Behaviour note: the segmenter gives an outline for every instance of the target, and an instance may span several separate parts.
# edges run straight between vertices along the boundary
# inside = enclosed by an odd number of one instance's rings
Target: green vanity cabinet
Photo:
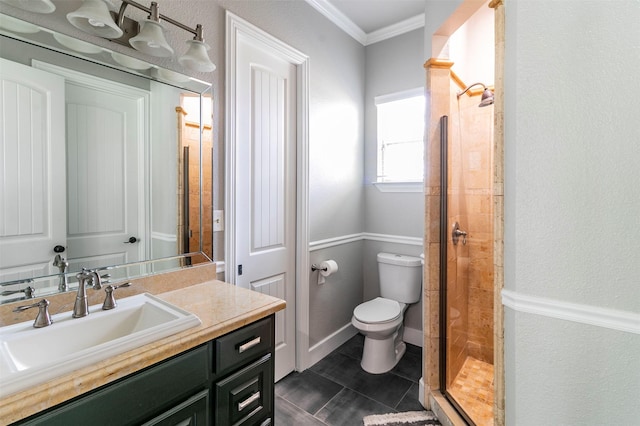
[[[166,360],[17,423],[15,425],[28,425],[65,426],[90,424],[94,426],[104,425],[119,426],[129,425],[160,426],[204,426],[208,425],[225,426],[237,425],[248,426],[264,426],[273,424],[274,402],[274,316],[272,315]]]

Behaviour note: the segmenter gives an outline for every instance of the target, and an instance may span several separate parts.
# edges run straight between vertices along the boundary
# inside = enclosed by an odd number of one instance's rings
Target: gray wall
[[[640,265],[638,253],[640,206],[640,176],[637,163],[640,158],[640,129],[637,124],[640,97],[637,73],[640,68],[640,3],[630,0],[577,2],[523,0],[506,2],[505,139],[505,288],[515,295],[539,297],[552,308],[552,313],[529,313],[521,309],[505,308],[506,423],[520,425],[557,424],[638,424],[640,385],[640,333],[617,331],[612,323],[598,326],[552,318],[553,312],[562,313],[567,303],[583,311],[587,321],[601,315],[628,315],[629,321],[638,321],[640,310]]]
[[[310,318],[309,343],[312,347],[345,325],[350,323],[354,308],[363,301],[363,260],[365,256],[363,250],[363,242],[359,241],[325,249],[312,251],[310,255],[310,264],[317,264],[328,259],[332,259],[336,261],[339,267],[337,272],[325,278],[325,284],[318,285],[318,272],[310,272],[309,277]]]
[[[423,87],[425,83],[425,75],[423,53],[423,30],[419,29],[366,47],[366,61],[365,136],[365,174],[364,179],[365,187],[365,227],[367,232],[415,237],[423,237],[424,202],[422,193],[382,193],[371,184],[376,181],[377,155],[377,113],[374,101],[375,97],[401,91]]]
[[[365,207],[364,221],[366,233],[423,238],[424,197],[422,192],[406,193],[398,193],[380,192],[372,183],[376,181],[377,165],[377,113],[374,101],[376,96],[422,87],[425,83],[425,71],[423,65],[424,38],[422,29],[418,29],[366,47],[366,74],[365,118],[364,179]],[[373,241],[365,241],[363,258],[364,300],[369,300],[379,296],[378,275],[376,256],[378,252],[386,252],[419,256],[423,250],[421,246]],[[422,330],[422,303],[409,306],[405,319],[405,326],[417,330]]]

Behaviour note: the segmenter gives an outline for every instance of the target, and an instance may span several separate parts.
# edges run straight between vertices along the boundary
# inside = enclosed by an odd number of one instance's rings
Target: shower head
[[[478,106],[483,107],[494,104],[494,93],[489,90],[490,89],[485,89],[482,95],[481,100],[481,101]]]
[[[493,92],[486,87],[483,83],[478,82],[468,86],[462,91],[457,93],[457,98],[459,98],[473,87],[478,85],[482,86],[484,90],[481,99],[481,101],[478,106],[483,107],[494,104],[494,96]]]

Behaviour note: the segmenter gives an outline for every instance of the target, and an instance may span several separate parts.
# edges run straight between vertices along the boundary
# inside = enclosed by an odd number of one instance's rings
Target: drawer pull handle
[[[238,404],[238,411],[242,411],[243,410],[249,405],[260,398],[261,394],[259,391],[253,394],[245,400],[239,403]]]
[[[261,343],[261,339],[260,337],[256,337],[256,338],[238,347],[238,352],[241,353],[248,350],[253,347]]]

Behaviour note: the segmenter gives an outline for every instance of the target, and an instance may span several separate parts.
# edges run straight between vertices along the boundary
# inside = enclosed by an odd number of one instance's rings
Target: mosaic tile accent
[[[468,416],[474,421],[477,426],[494,426],[493,413],[494,391],[494,366],[490,364],[471,357],[467,357],[461,369],[448,390],[449,393],[463,409]]]

